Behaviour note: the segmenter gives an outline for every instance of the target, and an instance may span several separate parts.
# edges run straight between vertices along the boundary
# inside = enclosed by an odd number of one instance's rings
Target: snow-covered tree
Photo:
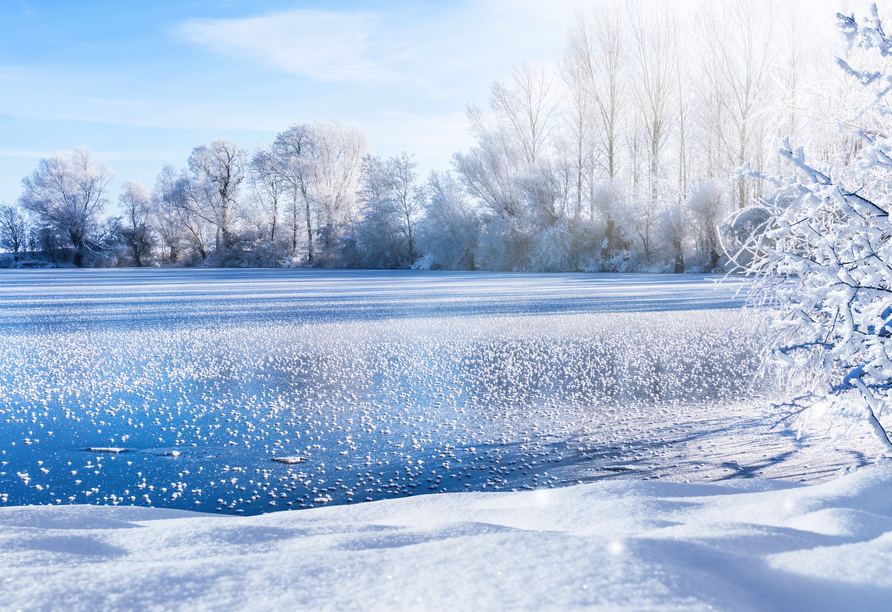
[[[130,252],[134,265],[141,267],[147,263],[154,245],[149,219],[152,208],[151,195],[144,185],[136,181],[127,180],[124,184],[118,201],[124,214],[118,233]]]
[[[417,183],[416,164],[407,153],[403,153],[385,160],[377,156],[368,155],[364,158],[360,173],[361,177],[358,198],[362,208],[363,218],[358,227],[360,241],[365,252],[364,264],[373,267],[397,267],[412,266],[418,254],[418,218],[425,201],[423,188]]]
[[[838,433],[846,433],[859,423],[868,423],[888,454],[892,452],[892,236],[889,214],[892,209],[892,108],[886,98],[892,90],[892,74],[887,70],[892,53],[892,39],[885,34],[874,4],[871,14],[859,23],[852,17],[837,15],[837,23],[849,46],[863,53],[864,65],[855,66],[839,57],[836,62],[855,87],[860,86],[869,92],[872,101],[840,124],[841,129],[850,130],[861,144],[857,155],[841,154],[825,163],[808,160],[802,148],[794,149],[787,140],[780,154],[796,168],[793,176],[771,179],[777,189],[772,201],[763,205],[769,220],[764,231],[746,245],[753,259],[745,270],[755,276],[754,299],[766,308],[772,333],[772,354],[795,393],[788,405],[803,424],[812,416],[825,416]]]
[[[93,249],[89,242],[97,230],[106,205],[105,190],[114,175],[102,160],[94,160],[89,148],[83,146],[73,151],[61,151],[48,158],[41,159],[33,173],[22,180],[23,192],[19,199],[19,204],[34,214],[40,222],[65,235],[74,248],[74,264],[78,267],[83,266],[85,253]]]
[[[245,151],[238,145],[223,139],[213,140],[210,145],[201,145],[193,149],[188,161],[191,174],[189,185],[189,201],[191,212],[216,228],[217,232],[217,247],[226,250],[233,244],[240,204],[240,187],[246,176],[247,157]]]
[[[252,190],[255,207],[260,207],[262,214],[259,225],[266,226],[269,243],[276,243],[279,219],[289,186],[285,173],[281,171],[281,163],[273,146],[263,146],[256,149],[249,164],[249,180]]]
[[[153,194],[153,225],[167,249],[166,256],[161,260],[171,263],[199,263],[207,257],[213,236],[212,226],[206,221],[195,213],[189,199],[189,176],[184,172],[178,172],[172,165],[165,165],[158,176]],[[192,258],[182,258],[184,249]]]
[[[428,180],[426,192],[425,214],[421,224],[422,241],[433,266],[455,270],[476,270],[476,253],[479,246],[481,231],[481,223],[479,211],[465,196],[458,181],[452,173],[432,172]]]
[[[0,206],[0,247],[12,252],[13,253],[14,261],[18,261],[19,256],[19,252],[24,250],[27,242],[29,229],[25,217],[18,206],[4,204]]]
[[[719,228],[727,214],[725,201],[722,191],[715,181],[705,181],[693,190],[689,201],[688,206],[697,234],[698,248],[704,260],[704,270],[708,272],[715,272],[719,263],[721,250]]]
[[[323,258],[328,260],[328,265],[346,265],[346,260],[339,262],[336,249],[346,245],[343,240],[349,241],[355,219],[355,204],[361,163],[369,148],[366,134],[358,128],[335,119],[331,124],[316,120],[313,125],[314,144],[312,152],[313,162],[310,169],[312,176],[312,195],[319,217],[317,228]]]
[[[313,168],[314,159],[313,154],[316,139],[312,126],[308,124],[296,124],[276,136],[273,148],[275,155],[273,167],[288,184],[290,195],[289,202],[286,212],[290,233],[292,256],[296,255],[299,241],[301,217],[305,223],[307,242],[306,247],[307,255],[306,264],[314,265],[313,195],[312,183],[314,175]]]

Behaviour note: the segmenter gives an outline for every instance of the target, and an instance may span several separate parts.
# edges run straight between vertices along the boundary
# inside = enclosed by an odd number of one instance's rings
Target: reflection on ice
[[[733,287],[719,287],[701,277],[187,270],[73,271],[3,272],[0,276],[0,499],[5,503],[121,503],[251,514],[265,511],[445,491],[538,488],[633,472],[639,477],[681,477],[694,466],[679,464],[711,453],[688,446],[720,429],[754,425],[752,378],[758,342],[749,331],[734,327],[741,319]],[[714,465],[708,479],[728,476]]]

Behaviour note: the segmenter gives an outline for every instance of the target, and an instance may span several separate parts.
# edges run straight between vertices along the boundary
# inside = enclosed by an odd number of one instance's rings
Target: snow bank
[[[628,610],[889,610],[892,599],[892,470],[863,470],[820,485],[804,486],[780,481],[738,480],[723,485],[619,481],[529,492],[444,494],[239,518],[135,507],[37,506],[0,508],[1,609],[120,609],[505,610],[581,609]]]

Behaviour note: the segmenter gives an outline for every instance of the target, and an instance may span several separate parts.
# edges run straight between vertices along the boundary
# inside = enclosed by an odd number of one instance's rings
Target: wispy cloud
[[[371,13],[347,13],[302,9],[288,12],[240,19],[202,19],[190,20],[176,26],[175,33],[187,40],[226,55],[248,58],[277,70],[301,75],[317,81],[370,81],[386,79],[390,76],[383,67],[370,58],[373,39],[379,21]]]
[[[47,158],[52,156],[52,152],[46,151],[11,150],[5,149],[0,149],[0,157],[22,158],[31,159]]]

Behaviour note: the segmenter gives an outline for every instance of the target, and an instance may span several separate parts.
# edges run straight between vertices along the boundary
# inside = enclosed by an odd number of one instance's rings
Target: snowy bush
[[[807,160],[802,148],[794,150],[787,141],[780,153],[797,169],[794,176],[770,179],[777,189],[774,199],[759,208],[766,219],[765,230],[749,240],[740,256],[752,258],[742,268],[755,277],[753,299],[765,308],[772,334],[771,356],[793,393],[787,405],[799,425],[807,424],[812,417],[824,417],[836,433],[845,435],[857,425],[867,423],[888,452],[892,451],[890,403],[892,399],[892,233],[888,216],[892,204],[892,144],[888,136],[892,109],[884,100],[892,88],[892,75],[874,70],[892,55],[892,40],[884,33],[874,5],[872,14],[860,24],[852,17],[838,15],[838,25],[850,47],[874,58],[873,70],[856,69],[842,59],[836,59],[840,69],[872,94],[872,101],[840,126],[854,132],[861,144],[855,151],[841,152],[833,162],[821,164]]]
[[[723,218],[727,215],[727,209],[723,192],[715,181],[710,180],[702,183],[692,192],[688,205],[689,210],[695,226],[697,246],[704,271],[712,272],[718,268],[720,259],[720,242],[719,227]]]
[[[569,230],[567,221],[562,220],[550,226],[539,231],[534,240],[535,249],[532,259],[532,270],[547,272],[563,272],[572,271],[577,268],[575,261],[574,237]]]
[[[463,194],[454,175],[449,172],[432,172],[428,180],[424,216],[420,227],[422,243],[426,245],[429,267],[456,270],[472,270],[476,269],[475,256],[479,244],[481,231],[481,220],[478,210]]]

